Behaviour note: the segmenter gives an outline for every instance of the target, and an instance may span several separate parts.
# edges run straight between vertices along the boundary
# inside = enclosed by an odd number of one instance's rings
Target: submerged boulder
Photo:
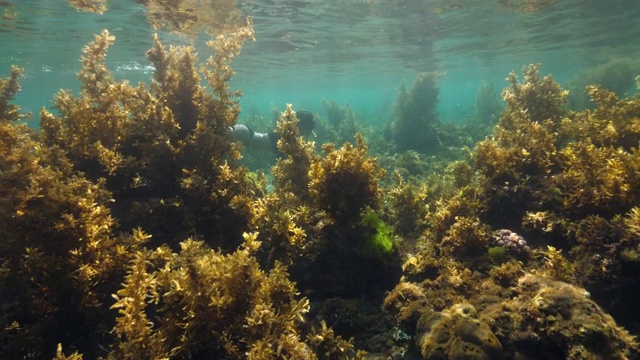
[[[624,329],[616,324],[615,320],[590,298],[586,290],[570,284],[535,275],[525,275],[519,279],[518,284],[514,287],[511,298],[487,307],[482,313],[484,319],[489,322],[503,345],[505,353],[516,358],[541,359],[638,359],[638,344],[635,338]]]
[[[451,307],[440,312],[435,311],[424,313],[420,318],[416,328],[417,340],[416,344],[424,359],[433,360],[437,359],[460,360],[464,359],[471,360],[496,359],[501,357],[502,347],[498,339],[487,323],[478,319],[475,307],[469,304],[456,304]]]

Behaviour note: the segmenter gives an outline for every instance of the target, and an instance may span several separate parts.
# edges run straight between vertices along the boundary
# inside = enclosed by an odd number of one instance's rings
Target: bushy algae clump
[[[284,267],[278,263],[268,272],[261,269],[254,255],[260,245],[255,234],[245,234],[243,246],[231,254],[225,255],[208,248],[201,242],[190,240],[181,243],[181,252],[175,255],[163,247],[137,254],[125,279],[124,287],[115,295],[116,301],[112,307],[118,310],[119,315],[114,329],[120,340],[114,354],[118,358],[181,358],[196,357],[238,359],[310,359],[330,357],[347,358],[354,353],[350,344],[322,328],[322,334],[309,334],[306,339],[301,336],[299,326],[304,320],[304,314],[309,311],[309,300],[300,298]]]
[[[55,105],[58,115],[43,109],[41,113],[42,139],[47,146],[58,148],[65,152],[76,168],[92,180],[105,179],[106,185],[116,199],[112,209],[118,217],[120,228],[125,229],[141,226],[154,235],[154,241],[168,242],[194,235],[202,236],[208,243],[227,248],[234,248],[251,215],[250,202],[258,189],[248,176],[246,169],[235,165],[240,154],[228,137],[227,129],[235,123],[240,109],[237,102],[238,93],[231,90],[227,84],[234,72],[228,64],[239,51],[243,42],[254,37],[250,22],[225,36],[221,35],[208,43],[214,53],[200,69],[195,51],[192,47],[164,47],[156,36],[147,56],[155,67],[154,80],[149,88],[144,83],[134,87],[126,81],[116,82],[104,64],[107,51],[116,38],[105,31],[83,49],[83,67],[78,76],[83,85],[78,98],[65,89],[56,96]],[[202,78],[207,80],[210,90],[201,85]]]
[[[356,142],[355,147],[350,143],[345,143],[341,149],[335,149],[334,144],[325,144],[323,148],[326,158],[313,164],[310,170],[310,176],[311,180],[309,185],[311,193],[320,208],[328,213],[334,221],[346,224],[357,222],[360,218],[362,211],[368,206],[376,207],[380,194],[378,183],[379,179],[384,175],[384,171],[375,160],[366,156],[367,147],[361,135],[356,133]]]
[[[477,93],[475,105],[475,118],[481,125],[490,126],[494,126],[497,122],[504,107],[499,96],[499,93],[495,90],[495,86],[493,82],[486,82],[481,82]]]
[[[390,126],[391,139],[398,151],[414,150],[425,153],[432,153],[441,148],[442,144],[439,135],[440,131],[436,108],[439,101],[439,90],[437,86],[438,74],[434,73],[423,73],[417,77],[411,88],[407,90],[405,84],[401,85],[396,104],[395,118]]]
[[[0,318],[4,329],[0,342],[0,351],[8,358],[20,358],[28,354],[38,359],[54,352],[58,342],[74,343],[91,355],[95,345],[109,340],[109,312],[105,306],[119,285],[119,281],[133,255],[150,236],[140,229],[114,234],[116,222],[109,209],[111,195],[102,182],[91,182],[78,172],[60,149],[47,147],[36,139],[36,134],[24,125],[15,124],[23,116],[16,105],[9,103],[19,89],[18,80],[23,70],[14,67],[10,78],[0,81],[0,204],[0,227],[2,231],[0,246],[0,296],[3,308]]]
[[[457,325],[440,324],[441,319],[451,319],[450,308],[456,304],[469,302],[478,312],[478,319],[485,322],[501,344],[503,357],[510,358],[536,356],[529,350],[535,347],[545,359],[636,358],[639,344],[604,311],[611,312],[624,326],[637,327],[637,313],[630,304],[637,297],[639,240],[637,236],[638,176],[640,169],[637,151],[639,144],[637,98],[619,99],[616,95],[597,86],[586,89],[596,105],[596,109],[574,112],[566,109],[567,93],[550,76],[540,77],[537,64],[523,68],[524,78],[521,82],[513,72],[508,78],[509,86],[503,93],[506,106],[492,136],[477,144],[470,158],[469,171],[460,172],[450,195],[429,202],[426,216],[431,226],[425,229],[423,246],[405,261],[402,280],[385,300],[385,307],[403,328],[417,335],[424,332],[423,313],[439,314],[426,327],[448,329],[442,345],[456,340]],[[473,354],[463,356],[445,346],[430,346],[427,337],[418,336],[419,341],[408,348],[426,358],[485,358],[492,347],[466,346]]]
[[[625,97],[634,87],[634,78],[640,71],[640,63],[630,58],[617,58],[610,61],[588,69],[577,74],[564,85],[570,92],[568,98],[568,106],[573,110],[579,111],[585,109],[592,109],[597,106],[591,99],[588,93],[585,89],[589,86],[598,86],[613,92],[620,97]]]
[[[588,87],[588,93],[597,105],[595,109],[572,113],[565,110],[566,93],[549,77],[540,80],[535,65],[525,69],[524,83],[518,84],[510,76],[511,88],[505,92],[507,107],[496,130],[495,136],[478,144],[474,156],[475,166],[479,170],[484,211],[483,219],[493,225],[524,226],[534,231],[539,240],[553,241],[571,252],[576,264],[576,276],[596,295],[603,281],[621,286],[627,281],[635,282],[637,277],[624,270],[628,262],[621,254],[637,245],[637,240],[632,240],[626,235],[628,225],[621,221],[639,202],[638,176],[640,168],[637,151],[640,140],[638,122],[640,111],[636,99],[619,99],[613,93],[596,86]],[[605,248],[617,250],[605,252]]]
[[[424,205],[429,195],[429,188],[425,185],[405,180],[396,169],[393,175],[394,183],[385,189],[385,199],[384,203],[390,218],[394,221],[393,225],[397,233],[407,238],[414,238],[424,230],[426,226],[426,219],[427,209]]]
[[[450,309],[446,309],[441,312],[429,312],[422,315],[419,320],[416,328],[417,336],[416,345],[424,359],[498,359],[502,357],[502,346],[487,323],[478,319],[476,310],[471,304],[455,304]]]
[[[364,127],[349,104],[341,105],[334,101],[323,99],[322,104],[327,115],[327,120],[330,126],[326,127],[332,137],[334,143],[342,143],[351,141],[357,132],[362,133]]]
[[[114,81],[104,63],[107,50],[115,39],[106,30],[85,47],[79,77],[83,85],[79,97],[63,90],[55,97],[56,114],[43,109],[39,133],[14,123],[23,116],[10,101],[19,89],[20,68],[13,68],[11,77],[0,82],[0,148],[0,175],[2,243],[0,254],[0,286],[3,332],[0,345],[3,354],[13,358],[66,358],[65,353],[73,353],[69,358],[170,358],[202,357],[268,359],[285,358],[308,359],[361,359],[363,355],[322,321],[302,326],[310,303],[299,295],[280,254],[266,259],[259,251],[258,233],[241,235],[245,228],[270,228],[258,219],[263,189],[256,177],[235,163],[240,154],[225,132],[235,123],[239,110],[236,93],[227,84],[233,74],[228,62],[253,35],[250,23],[209,43],[215,53],[199,71],[195,51],[189,47],[164,48],[156,37],[148,56],[156,68],[151,86]],[[296,204],[302,209],[311,204],[306,171],[300,172],[284,159],[279,167],[283,172],[278,183],[279,190],[292,195],[284,202],[271,204],[276,209]],[[280,150],[299,159],[307,145],[287,149],[287,142],[298,142],[294,113],[290,110],[279,130],[284,140]],[[209,82],[209,90],[200,85],[201,76]],[[294,233],[300,241],[305,233]]]
[[[309,189],[309,172],[312,165],[319,157],[315,152],[315,143],[307,142],[300,136],[297,124],[298,120],[291,105],[288,105],[278,121],[276,131],[280,137],[277,144],[280,155],[272,169],[273,178],[273,190],[264,196],[257,199],[253,204],[254,220],[252,224],[255,230],[260,231],[260,238],[267,246],[269,252],[266,256],[269,262],[276,260],[289,264],[302,256],[302,252],[307,244],[307,235],[313,232],[317,222],[322,221],[319,215],[315,213]]]

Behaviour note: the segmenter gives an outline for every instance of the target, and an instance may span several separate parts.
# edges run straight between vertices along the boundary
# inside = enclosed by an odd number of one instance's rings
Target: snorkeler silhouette
[[[273,131],[266,133],[262,133],[256,132],[246,125],[235,125],[230,129],[229,133],[235,140],[243,143],[246,147],[263,151],[278,152],[277,145],[280,135]],[[302,110],[295,113],[299,121],[297,125],[300,132],[300,135],[305,136],[312,134],[315,126],[314,115],[307,111]]]

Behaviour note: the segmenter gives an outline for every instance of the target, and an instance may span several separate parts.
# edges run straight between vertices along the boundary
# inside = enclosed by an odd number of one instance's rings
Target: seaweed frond
[[[309,182],[310,178],[309,171],[311,167],[319,158],[314,151],[316,145],[312,142],[306,142],[300,135],[297,124],[298,120],[292,107],[291,104],[287,104],[287,108],[282,114],[276,128],[276,133],[280,135],[277,145],[279,150],[283,156],[278,159],[276,165],[271,169],[274,176],[274,186],[277,191],[284,192],[290,192],[296,196],[302,204],[309,202]]]
[[[441,74],[433,73],[420,73],[409,91],[403,82],[400,88],[400,92],[396,101],[396,117],[391,124],[391,131],[396,148],[400,151],[413,150],[424,153],[431,153],[442,148],[440,137],[440,123],[437,115],[436,108],[439,101],[439,89],[436,84]]]
[[[545,263],[544,267],[542,270],[542,275],[547,276],[554,280],[569,282],[574,279],[574,271],[571,263],[562,255],[562,251],[552,246],[548,245],[547,250],[544,255]]]
[[[284,267],[278,263],[268,272],[261,269],[254,255],[260,246],[256,233],[244,233],[244,246],[231,254],[226,255],[210,249],[202,242],[190,240],[181,243],[181,253],[173,254],[162,248],[148,255],[140,252],[132,264],[123,289],[117,292],[115,308],[119,309],[118,323],[114,329],[120,337],[120,343],[116,355],[120,357],[145,358],[158,358],[200,356],[215,358],[241,358],[248,354],[251,359],[296,358],[313,358],[311,349],[301,340],[298,327],[304,320],[304,315],[310,309],[307,298],[300,298]],[[151,324],[149,314],[158,314]]]
[[[16,94],[20,91],[20,86],[19,79],[24,75],[24,70],[15,66],[11,66],[11,75],[7,78],[0,79],[0,121],[5,122],[13,122],[29,116],[31,114],[20,114],[20,106],[11,103]]]
[[[332,144],[326,144],[322,147],[327,157],[312,164],[309,175],[311,179],[309,185],[311,193],[320,208],[324,210],[337,222],[344,224],[353,224],[359,221],[362,211],[367,207],[376,208],[380,196],[379,181],[385,174],[385,170],[381,168],[376,159],[367,156],[367,147],[361,134],[355,134],[356,144],[355,148],[351,143],[345,143],[342,148],[338,149]]]

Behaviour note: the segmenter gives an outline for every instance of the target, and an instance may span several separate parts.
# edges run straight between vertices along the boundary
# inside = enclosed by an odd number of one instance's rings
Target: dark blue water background
[[[232,85],[242,90],[243,116],[259,113],[269,114],[273,107],[283,109],[286,103],[323,114],[322,99],[350,104],[363,121],[385,123],[391,116],[398,87],[403,80],[410,84],[421,71],[440,71],[443,75],[439,83],[441,91],[440,116],[445,121],[465,122],[473,112],[477,90],[481,81],[493,81],[498,90],[506,86],[504,79],[510,71],[531,63],[542,63],[542,74],[550,73],[561,83],[590,67],[621,58],[640,59],[640,3],[636,0],[559,0],[534,12],[519,12],[501,5],[498,0],[423,1],[309,0],[255,0],[239,2],[239,7],[254,18],[256,41],[247,43],[233,65],[237,73]],[[153,33],[145,18],[145,8],[131,0],[109,0],[109,11],[102,15],[78,12],[63,0],[3,1],[4,16],[0,20],[0,76],[7,76],[11,63],[26,69],[22,90],[15,101],[36,115],[30,124],[37,124],[37,114],[42,106],[50,106],[52,97],[60,88],[79,89],[76,77],[82,47],[103,29],[107,29],[118,38],[108,55],[108,66],[117,79],[149,82],[153,69],[145,58]],[[206,35],[194,40],[161,31],[161,38],[165,44],[194,44],[203,58],[209,54],[205,44]]]

